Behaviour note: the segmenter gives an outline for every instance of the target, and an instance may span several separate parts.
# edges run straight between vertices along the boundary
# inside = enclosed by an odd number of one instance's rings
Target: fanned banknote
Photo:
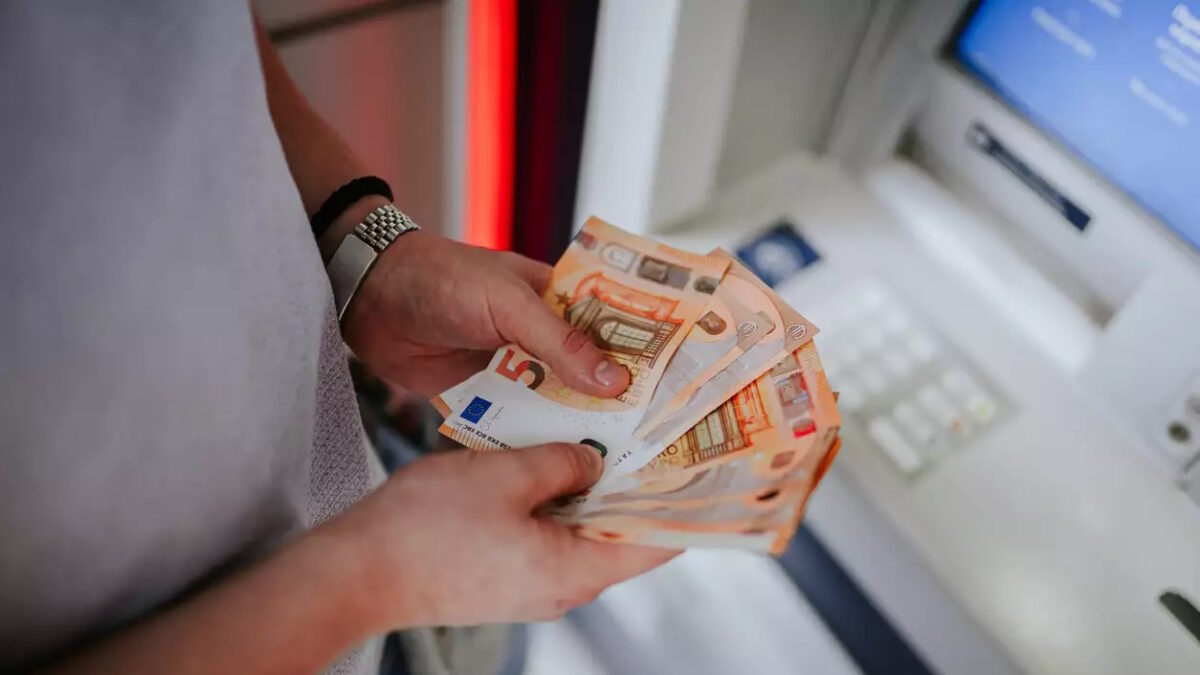
[[[729,264],[726,259],[683,252],[629,234],[591,217],[554,268],[552,278],[544,297],[548,305],[569,323],[584,332],[614,361],[628,369],[631,384],[625,392],[613,399],[593,397],[571,389],[543,363],[514,344],[499,350],[486,370],[476,375],[461,393],[462,407],[450,412],[440,431],[466,446],[477,449],[502,449],[558,441],[584,442],[597,447],[610,467],[620,458],[673,354],[705,310]]]
[[[818,428],[839,428],[836,405],[814,343],[808,343],[795,350],[772,368],[768,373],[738,392],[669,446],[636,474],[640,479],[699,464],[729,455],[756,451],[763,448],[780,450],[798,443],[811,442]]]
[[[817,457],[817,469],[803,489],[781,490],[778,494],[767,492],[763,500],[727,500],[699,506],[662,505],[649,508],[617,508],[607,513],[566,521],[579,535],[602,541],[638,544],[680,549],[689,547],[734,548],[778,554],[784,551],[798,525],[811,494],[838,452],[841,438],[834,437],[826,449],[815,447],[811,450]]]
[[[803,434],[776,451],[773,445],[737,451],[654,477],[628,491],[592,497],[589,502],[574,505],[570,513],[549,510],[554,517],[573,526],[582,535],[603,540],[645,544],[683,546],[730,546],[780,552],[797,525],[810,496],[839,449],[836,411],[831,415],[812,410],[807,416],[814,422],[803,424]],[[826,404],[832,397],[823,381],[818,381],[807,399],[813,409]],[[795,435],[787,420],[782,420],[782,437]]]
[[[805,483],[813,475],[821,456],[812,449],[827,447],[840,428],[840,417],[813,344],[804,345],[680,437],[653,463],[637,473],[613,478],[598,485],[585,495],[567,501],[555,514],[567,518],[602,512],[612,507],[644,503],[650,505],[666,503],[700,505],[743,494],[773,494],[790,485]]]
[[[782,334],[784,328],[777,303],[745,277],[753,275],[725,251],[718,249],[708,255],[729,260],[730,267],[714,293],[706,310],[672,358],[649,403],[640,426],[646,427],[683,406],[698,388],[759,342]]]
[[[718,248],[713,254],[721,254],[732,261],[730,273],[752,282],[772,302],[783,321],[777,328],[747,350],[739,354],[724,368],[709,380],[696,387],[687,401],[674,410],[664,409],[659,421],[643,421],[636,430],[630,447],[614,465],[606,480],[637,471],[669,448],[670,444],[746,386],[811,340],[817,331],[815,326],[787,304],[751,272]]]
[[[569,389],[545,365],[513,344],[498,351],[487,369],[443,393],[433,401],[446,420],[440,431],[471,448],[494,450],[556,441],[583,442],[596,447],[605,458],[605,475],[590,491],[546,505],[543,511],[589,538],[680,548],[691,546],[730,547],[780,553],[792,536],[808,500],[838,450],[840,420],[812,338],[817,329],[732,256],[719,248],[706,256],[682,252],[633,236],[594,218],[589,220],[556,266],[544,299],[561,317],[587,334],[611,359],[630,369],[631,387],[616,399],[597,399]]]

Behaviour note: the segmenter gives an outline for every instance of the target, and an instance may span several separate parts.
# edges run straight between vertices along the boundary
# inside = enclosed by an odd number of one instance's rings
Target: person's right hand
[[[390,627],[457,625],[548,620],[562,616],[569,609],[591,601],[606,587],[654,568],[677,555],[679,551],[592,541],[576,536],[568,527],[533,514],[534,509],[558,496],[579,492],[590,486],[601,475],[602,461],[595,449],[583,445],[552,444],[510,451],[448,453],[423,459],[396,473],[386,484],[341,518],[343,527],[352,527],[372,560],[368,567],[380,602],[387,603]]]

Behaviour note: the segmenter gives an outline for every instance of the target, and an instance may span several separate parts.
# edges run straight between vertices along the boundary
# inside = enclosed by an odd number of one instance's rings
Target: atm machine
[[[684,248],[734,250],[823,330],[816,338],[845,420],[843,450],[810,507],[806,522],[934,672],[1200,673],[1200,320],[1200,0],[987,0],[983,2],[786,0],[607,0],[601,5],[576,220],[592,213]]]

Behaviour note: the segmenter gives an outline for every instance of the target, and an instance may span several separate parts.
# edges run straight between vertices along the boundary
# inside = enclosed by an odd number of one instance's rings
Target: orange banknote
[[[707,307],[730,262],[724,258],[686,253],[628,233],[592,217],[583,227],[554,268],[544,299],[549,307],[571,325],[586,333],[609,358],[629,370],[631,384],[623,394],[613,399],[588,396],[567,386],[547,365],[514,344],[499,350],[486,370],[474,376],[466,387],[457,387],[439,398],[448,416],[440,431],[467,446],[477,449],[499,449],[559,441],[586,442],[598,448],[611,466],[620,461],[657,385],[677,349]]]
[[[651,428],[666,415],[680,409],[701,387],[759,342],[784,334],[785,325],[777,304],[752,281],[754,275],[726,251],[718,249],[708,255],[728,259],[730,267],[709,302],[708,308],[679,347],[654,393],[641,424],[642,428]]]
[[[809,344],[818,329],[798,312],[790,307],[770,288],[734,259],[730,273],[748,281],[770,300],[782,319],[778,327],[749,349],[739,354],[723,369],[710,379],[702,383],[676,410],[665,406],[657,421],[643,421],[636,430],[635,446],[629,454],[636,460],[629,463],[636,471],[670,448],[673,441],[685,434],[708,415],[770,369],[785,360],[803,345]],[[627,469],[617,469],[612,478],[633,472]],[[718,249],[715,253],[728,255]]]
[[[815,458],[816,467],[803,487],[772,488],[757,494],[692,506],[666,504],[641,507],[615,507],[606,512],[567,521],[578,534],[595,540],[655,546],[678,549],[693,547],[732,548],[782,554],[795,533],[811,495],[840,448],[840,438],[834,437],[823,447],[812,446],[809,452]]]
[[[644,503],[648,505],[675,504],[699,505],[747,494],[756,494],[803,484],[814,472],[821,458],[812,448],[826,448],[840,428],[840,417],[813,344],[808,343],[731,399],[678,439],[650,465],[631,475],[614,477],[562,505],[556,514],[571,518],[604,511],[612,506]]]
[[[783,334],[784,328],[778,306],[745,276],[754,276],[727,253],[719,249],[708,255],[728,260],[731,266],[714,293],[706,309],[671,359],[651,399],[641,425],[646,428],[667,413],[677,410],[702,386],[757,343]]]
[[[800,347],[758,379],[740,391],[671,444],[637,473],[641,478],[658,475],[675,468],[688,467],[724,456],[775,448],[780,450],[798,443],[811,442],[818,429],[838,429],[840,418],[814,343],[809,343]]]
[[[729,254],[719,249],[705,256],[682,252],[629,234],[593,218],[589,220],[556,266],[544,300],[559,316],[589,336],[611,359],[629,369],[632,386],[617,399],[596,399],[570,389],[543,363],[513,344],[498,351],[488,368],[443,393],[433,401],[446,420],[440,431],[474,449],[502,449],[554,441],[582,442],[596,447],[605,458],[605,476],[589,491],[548,504],[542,511],[594,539],[680,548],[692,546],[731,547],[780,553],[790,540],[809,499],[837,452],[840,418],[812,338],[818,330]]]

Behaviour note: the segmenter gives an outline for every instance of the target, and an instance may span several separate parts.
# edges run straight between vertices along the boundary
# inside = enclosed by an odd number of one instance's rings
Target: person
[[[555,444],[498,453],[449,453],[418,461],[385,480],[365,444],[345,361],[343,341],[379,375],[417,392],[435,394],[482,368],[495,348],[515,341],[548,363],[570,385],[594,395],[617,396],[628,375],[540,302],[549,268],[511,253],[475,249],[422,230],[403,234],[381,253],[339,325],[322,261],[385,197],[365,196],[344,210],[317,242],[305,217],[348,180],[370,173],[297,92],[244,1],[174,2],[27,1],[0,4],[0,200],[5,224],[0,255],[0,446],[0,669],[37,668],[60,673],[373,672],[372,638],[395,628],[550,620],[614,583],[666,562],[673,552],[583,540],[563,526],[532,515],[537,504],[588,487],[602,463],[587,446]]]

